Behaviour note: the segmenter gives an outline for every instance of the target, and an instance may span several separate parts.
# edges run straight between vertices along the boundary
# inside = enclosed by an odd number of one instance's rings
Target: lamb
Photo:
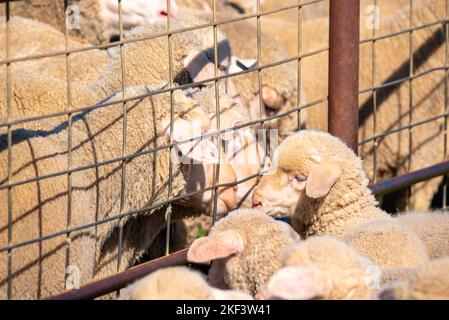
[[[339,139],[323,132],[304,130],[288,137],[279,146],[274,156],[274,168],[272,173],[263,176],[253,195],[253,205],[273,216],[292,216],[292,227],[304,238],[314,235],[332,235],[346,242],[363,255],[368,257],[384,271],[386,280],[402,276],[401,270],[415,269],[430,259],[423,243],[413,231],[400,223],[376,206],[376,201],[368,186],[368,180],[363,170],[362,161]]]
[[[114,36],[119,34],[119,23],[118,0],[76,0],[71,3],[71,6],[67,7],[67,13],[72,24],[69,23],[70,35],[86,40],[95,45],[107,43]],[[168,13],[167,0],[154,0],[150,1],[142,0],[121,0],[123,28],[127,30],[146,23],[166,22],[168,14],[173,19],[177,16],[178,8],[175,0],[171,0],[170,13]],[[65,33],[66,11],[63,1],[41,0],[26,0],[12,3],[11,4],[11,16],[21,16],[46,23]],[[1,8],[3,12],[5,8]]]
[[[65,51],[66,47],[64,34],[49,25],[21,17],[12,16],[8,23],[10,30],[10,44],[9,59],[14,59],[37,55],[49,54],[57,52]],[[87,84],[95,82],[109,60],[107,53],[104,51],[96,49],[78,52],[70,54],[70,76],[72,81]],[[63,80],[67,80],[66,55],[57,55],[57,56],[14,62],[10,64],[10,70],[11,74],[23,72],[38,73],[52,76]],[[81,49],[90,45],[85,41],[69,37],[68,44],[69,49]],[[0,20],[0,47],[6,48],[5,19],[3,16]],[[1,50],[0,55],[0,60],[6,60],[6,50]],[[6,70],[6,65],[1,65],[0,72],[5,74]]]
[[[284,222],[275,220],[258,210],[252,209],[240,209],[231,212],[225,217],[214,224],[208,236],[195,240],[190,247],[187,256],[187,261],[199,263],[207,263],[213,260],[209,273],[209,281],[211,285],[220,288],[228,288],[254,295],[259,291],[262,285],[268,281],[275,271],[281,267],[280,252],[287,246],[299,240],[298,236],[289,225]],[[268,246],[266,239],[271,239]]]
[[[206,281],[201,273],[183,266],[178,266],[161,269],[150,274],[130,285],[120,295],[120,300],[252,300],[252,297],[247,294],[236,291],[222,290],[211,287]]]
[[[0,191],[1,212],[12,212],[12,238],[14,244],[59,232],[67,228],[69,207],[72,213],[69,227],[78,227],[98,221],[100,225],[71,232],[70,259],[68,263],[79,268],[81,284],[91,279],[105,276],[126,268],[142,255],[165,225],[165,216],[168,212],[167,206],[158,205],[170,197],[186,195],[187,189],[192,192],[215,185],[213,171],[219,152],[210,140],[192,141],[178,145],[171,156],[168,148],[156,149],[167,144],[170,130],[170,114],[166,107],[170,100],[169,92],[127,102],[127,138],[125,155],[140,155],[127,160],[125,170],[121,161],[115,163],[110,160],[121,156],[123,121],[123,109],[121,103],[74,115],[72,127],[72,154],[71,169],[96,164],[100,166],[75,171],[71,175],[71,201],[68,202],[68,180],[65,174],[52,176],[56,173],[67,170],[68,123],[56,124],[52,130],[35,130],[17,129],[13,130],[11,183],[18,183],[10,190],[13,208],[8,205],[8,188],[3,187]],[[12,282],[11,293],[13,298],[37,298],[63,291],[66,262],[66,235],[60,235],[31,245],[18,247],[12,250]],[[174,91],[174,111],[173,141],[178,142],[193,136],[192,123],[196,121],[194,110],[200,108],[196,102],[179,91]],[[179,200],[179,204],[172,204],[172,221],[201,213],[211,214],[212,208],[212,189]],[[219,182],[227,185],[218,189],[217,212],[221,214],[236,207],[237,201],[232,185],[235,181],[235,175],[229,164],[221,163]],[[2,134],[0,161],[2,187],[8,183],[8,158],[6,134]],[[7,252],[3,250],[0,254],[0,298],[7,298]],[[8,247],[8,215],[0,215],[0,248]],[[155,88],[139,86],[128,88],[125,98],[150,93]],[[119,220],[107,220],[118,214],[145,208],[151,205],[155,206],[143,211],[144,215],[124,216]],[[168,194],[169,156],[173,157],[172,192]],[[120,233],[123,237],[120,265],[117,261]],[[47,175],[51,177],[26,184],[23,180]],[[106,102],[115,102],[123,96],[119,91]],[[125,187],[122,204],[120,203],[122,179]],[[186,164],[185,158],[200,161]],[[174,156],[178,153],[184,156],[180,161]],[[157,152],[149,152],[155,147]],[[123,226],[122,234],[118,226]],[[123,169],[127,175],[122,177]]]
[[[283,268],[277,271],[258,295],[258,299],[271,299],[275,298],[288,299],[371,299],[375,297],[381,281],[381,271],[369,258],[362,256],[346,243],[331,236],[313,236],[303,241],[291,245],[284,251],[282,262]]]
[[[449,278],[447,275],[449,271],[449,256],[431,261],[409,275],[405,281],[392,283],[384,288],[379,295],[380,299],[387,300],[445,300],[449,299]]]

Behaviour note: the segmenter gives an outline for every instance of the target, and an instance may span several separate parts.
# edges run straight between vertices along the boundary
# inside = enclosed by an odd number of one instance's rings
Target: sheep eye
[[[307,177],[306,177],[302,175],[295,175],[295,177],[294,177],[297,182],[303,182],[307,180]]]

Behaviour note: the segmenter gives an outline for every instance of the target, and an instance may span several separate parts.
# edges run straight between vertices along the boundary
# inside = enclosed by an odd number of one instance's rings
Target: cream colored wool
[[[126,86],[162,83],[168,86],[170,78],[169,69],[169,58],[168,41],[166,36],[157,37],[157,38],[135,41],[125,44],[123,47],[125,57],[125,80]],[[188,69],[190,63],[185,62],[187,57],[193,55],[206,67],[209,66],[210,79],[215,75],[210,71],[214,61],[210,58],[212,50],[205,42],[205,38],[194,31],[175,33],[171,36],[172,56],[172,65],[173,63],[172,75],[174,83],[179,85],[190,83],[195,76],[190,73]],[[122,65],[120,57],[118,56],[110,61],[94,88],[100,96],[106,96],[122,88]],[[166,32],[166,24],[150,24],[137,27],[126,33],[125,39],[138,39]],[[186,18],[173,21],[171,28],[174,30],[191,26],[192,21]],[[225,52],[229,52],[225,45]]]
[[[65,38],[64,34],[51,26],[44,23],[20,17],[12,16],[8,22],[10,33],[9,48],[9,59],[15,59],[38,55],[46,55],[58,52],[64,52],[66,48]],[[92,83],[96,81],[109,59],[106,51],[95,49],[71,53],[68,59],[70,66],[70,78],[72,82],[87,83]],[[67,80],[66,55],[62,54],[55,56],[10,63],[10,73],[26,72],[37,73],[45,75],[53,76],[59,79]],[[86,41],[73,38],[69,38],[67,45],[69,49],[81,49],[90,46]],[[0,17],[0,47],[6,48],[5,21],[5,17]],[[6,50],[0,50],[0,60],[6,59]],[[3,64],[0,68],[0,72],[5,73],[7,68]]]
[[[223,285],[223,279],[225,285],[232,289],[255,295],[276,270],[281,267],[280,252],[288,245],[298,241],[299,237],[288,224],[275,220],[258,210],[252,209],[240,209],[231,212],[224,218],[215,223],[207,237],[197,239],[189,248],[188,261],[204,263],[214,259],[209,274],[209,279],[212,285]]]
[[[60,112],[64,112],[68,110],[68,103],[67,82],[44,74],[32,73],[16,73],[10,76],[11,94],[11,103],[10,120],[17,120],[26,117],[40,116]],[[97,97],[92,90],[88,90],[85,85],[74,82],[71,85],[71,108],[73,109],[86,107],[95,105],[98,101]],[[56,123],[67,121],[68,115],[52,117],[44,121],[37,121],[27,122],[20,125],[23,128],[36,130],[41,129],[48,130],[54,127]],[[6,119],[8,114],[7,89],[6,74],[0,74],[0,119]],[[0,132],[5,132],[6,128],[1,128]]]
[[[252,300],[252,297],[247,294],[236,291],[224,290],[213,288],[206,282],[205,278],[200,272],[184,267],[170,267],[158,270],[146,276],[125,288],[119,299],[122,300]]]
[[[71,228],[112,217],[116,215],[159,203],[167,199],[168,167],[168,148],[153,153],[148,153],[126,161],[125,194],[123,205],[120,211],[121,162],[108,163],[95,168],[73,172],[71,176],[72,186],[72,209]],[[67,228],[67,175],[58,176],[11,188],[12,204],[12,234],[13,244],[58,232]],[[63,291],[66,262],[66,236],[62,235],[39,243],[14,249],[12,257],[12,297],[23,299],[40,298]],[[123,120],[123,108],[121,103],[74,116],[72,128],[72,168],[105,162],[121,155]],[[55,126],[52,131],[31,131],[18,129],[13,132],[12,165],[12,182],[18,182],[31,178],[67,170],[67,128],[63,123]],[[71,233],[70,265],[79,267],[82,284],[89,280],[117,272],[118,230],[119,220],[114,220],[91,228]],[[161,119],[167,116],[168,111],[165,107],[169,102],[171,96],[167,93],[127,103],[127,135],[126,154],[131,155],[167,144],[167,137],[160,135]],[[119,223],[124,225],[121,261],[118,270],[124,270],[142,255],[165,225],[166,207],[152,209],[137,217],[125,216]],[[186,110],[199,107],[194,101],[185,98],[179,90],[174,92],[174,114],[181,114]],[[0,298],[6,298],[7,280],[7,255],[4,251],[0,256]],[[173,166],[172,196],[179,194],[187,183],[179,166]],[[1,180],[6,184],[8,154],[6,147],[6,135],[2,135]],[[8,245],[8,215],[1,215],[0,226],[0,248]],[[197,213],[192,207],[173,211],[173,221]],[[8,190],[0,190],[0,211],[8,212]],[[126,93],[131,96],[149,93],[151,88],[143,87],[130,87]],[[109,101],[117,101],[122,95],[118,93]]]
[[[449,271],[449,257],[445,257],[431,261],[409,275],[408,276],[405,281],[397,282],[387,286],[380,294],[380,298],[386,300],[449,300],[449,277],[447,276]]]
[[[292,226],[304,237],[315,235],[333,235],[351,245],[361,254],[368,257],[386,272],[390,270],[416,268],[429,259],[424,244],[412,230],[404,226],[377,207],[377,203],[368,186],[368,180],[363,170],[362,161],[340,140],[327,133],[315,131],[301,131],[283,140],[274,156],[276,166],[273,173],[263,176],[253,195],[254,205],[273,215],[292,215]]]
[[[399,214],[396,219],[402,225],[414,231],[423,242],[431,259],[441,258],[439,257],[449,256],[449,214],[446,212],[432,212],[426,213],[420,213],[408,212],[403,214]]]
[[[370,299],[375,297],[376,290],[381,280],[381,271],[369,258],[362,256],[355,250],[342,241],[330,236],[312,236],[305,240],[290,246],[283,252],[282,267],[272,278],[265,289],[265,294],[269,298],[300,299]],[[316,275],[316,279],[312,279],[306,274]]]
[[[74,6],[74,10],[73,15],[69,17],[69,21],[73,21],[74,25],[69,27],[69,35],[84,39],[93,44],[103,44],[109,42],[111,36],[119,34],[118,2],[114,0],[74,0],[68,1],[68,5]],[[21,16],[46,23],[65,33],[65,24],[66,16],[65,12],[64,1],[40,0],[22,0],[24,1],[11,2],[10,7],[11,16]],[[167,0],[151,0],[152,3],[146,5],[142,4],[131,4],[137,0],[124,0],[121,2],[122,8],[123,29],[126,30],[146,22],[155,21],[166,22]],[[172,16],[177,10],[175,1],[171,0]],[[1,5],[0,12],[4,15],[5,8]],[[165,15],[161,14],[165,11]],[[134,12],[140,10],[140,12]]]

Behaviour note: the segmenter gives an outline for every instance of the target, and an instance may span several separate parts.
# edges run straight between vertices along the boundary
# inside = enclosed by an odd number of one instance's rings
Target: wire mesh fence
[[[63,44],[50,52],[35,49],[24,53],[17,49],[21,35],[14,25],[14,12],[23,13],[15,4],[26,0],[1,1],[3,49],[0,58],[2,77],[1,160],[0,263],[0,297],[9,299],[26,297],[43,298],[88,282],[118,272],[119,278],[111,277],[92,285],[81,297],[92,298],[119,289],[143,273],[127,273],[131,257],[143,257],[143,251],[132,247],[135,239],[153,239],[165,227],[163,254],[169,255],[176,232],[170,232],[173,223],[189,209],[190,199],[207,196],[213,223],[221,216],[222,193],[258,178],[263,172],[263,165],[244,177],[223,179],[229,172],[220,151],[217,163],[207,167],[213,182],[180,192],[178,181],[187,173],[179,169],[170,155],[182,146],[206,140],[214,143],[218,152],[228,142],[222,139],[224,134],[248,128],[273,129],[293,131],[306,128],[327,130],[329,121],[344,131],[348,123],[347,107],[339,103],[347,83],[342,83],[333,106],[342,114],[339,119],[327,110],[331,90],[351,75],[361,88],[347,99],[359,105],[359,124],[352,129],[350,139],[359,140],[359,153],[364,159],[373,183],[421,169],[447,160],[447,81],[448,1],[436,0],[429,5],[415,4],[410,0],[391,18],[383,20],[381,0],[361,1],[360,73],[358,78],[353,69],[344,77],[328,78],[329,38],[329,0],[277,2],[271,7],[263,1],[257,0],[249,11],[237,5],[240,15],[224,15],[225,8],[219,0],[201,2],[201,6],[208,6],[209,17],[187,26],[177,24],[171,13],[177,8],[175,2],[165,1],[164,25],[154,32],[128,37],[125,31],[128,25],[126,1],[117,0],[116,37],[113,41],[90,43],[78,39],[73,18],[83,8],[81,2],[55,1],[63,17],[59,23]],[[16,65],[37,73],[43,71],[26,63],[41,62],[64,70],[59,83],[65,92],[64,100],[51,109],[39,110],[25,103],[17,84],[26,84],[27,78],[16,79]],[[175,131],[180,93],[200,87],[209,87],[215,100],[209,112],[217,118],[207,132],[179,137]],[[213,42],[206,52],[213,69],[207,78],[181,77],[178,63],[180,46],[178,35],[203,32]],[[254,115],[239,123],[223,124],[223,93],[229,94],[229,81],[251,74],[257,94],[252,102]],[[222,68],[221,50],[226,42],[221,39],[221,31],[247,21],[254,29],[253,36],[255,40],[249,67],[242,58],[237,63],[240,69]],[[167,50],[167,60],[158,60],[165,77],[162,85],[136,90],[132,73],[145,67],[145,59],[159,59],[140,51],[140,60],[132,56],[132,44],[156,41]],[[99,51],[109,50],[109,59],[116,61],[113,78],[117,80],[112,94],[102,96],[95,88],[95,80],[89,79],[80,87],[79,73],[88,73],[87,64],[80,64],[81,58]],[[294,93],[291,97],[282,96],[282,107],[268,105],[263,93],[268,79],[282,65],[293,71]],[[168,138],[162,142],[141,129],[155,133],[144,118],[150,114],[139,107],[143,101],[162,102],[163,108],[152,108],[168,117]],[[287,55],[267,61],[266,37],[275,36],[271,33],[281,34],[275,40],[287,47]],[[165,265],[184,263],[183,253],[178,253],[136,270],[145,273]],[[425,171],[416,182],[448,172],[444,165],[431,172]],[[86,263],[79,265],[80,257],[92,247],[96,247],[89,259],[102,262],[98,265]],[[407,204],[402,210],[420,205],[410,201],[421,190],[409,188]],[[425,204],[437,190],[438,182],[424,188]],[[292,33],[278,31],[275,23],[293,23]],[[166,161],[167,170],[161,173],[146,167],[156,168],[157,161]],[[85,87],[95,92],[92,99],[79,99]],[[438,127],[415,133],[415,128],[438,122]],[[25,294],[20,284],[24,281],[37,284]],[[441,207],[446,207],[446,187],[444,183]],[[59,159],[45,167],[44,162],[51,157]],[[443,74],[424,83],[419,81],[438,74]],[[440,112],[436,114],[429,104],[438,105]],[[400,38],[399,44],[381,42]],[[403,43],[408,45],[405,55],[401,53]],[[264,145],[268,154],[276,147]],[[79,156],[81,150],[90,156],[85,159]],[[161,228],[142,230],[155,224]],[[385,25],[392,25],[389,31],[381,28]],[[421,161],[412,162],[417,153]],[[154,185],[147,188],[145,178]],[[155,122],[162,122],[162,117],[154,117]],[[295,102],[288,105],[285,101],[290,98]],[[149,196],[140,196],[145,188]],[[445,15],[438,17],[443,6]],[[407,27],[401,22],[407,16]],[[313,12],[324,16],[316,19]],[[27,39],[38,43],[43,39]],[[50,93],[57,88],[43,89]],[[97,116],[111,117],[104,121]],[[342,55],[332,63],[346,58]],[[149,247],[151,240],[141,245]],[[242,198],[250,196],[251,189]],[[106,235],[106,240],[97,240]]]

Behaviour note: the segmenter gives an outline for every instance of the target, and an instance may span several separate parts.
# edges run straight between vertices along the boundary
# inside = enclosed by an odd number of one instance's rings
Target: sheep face
[[[367,184],[367,180],[363,173],[360,159],[341,141],[324,132],[302,131],[285,139],[280,145],[274,156],[274,168],[272,173],[263,176],[253,195],[253,205],[273,215],[293,216],[296,212],[299,216],[305,207],[309,213],[317,210],[309,210],[319,206],[337,182],[340,184],[351,183]],[[340,179],[343,175],[346,179]]]
[[[223,215],[237,206],[236,183],[236,175],[232,167],[228,162],[223,152],[219,150],[211,138],[198,138],[210,127],[202,121],[207,117],[200,109],[196,109],[196,112],[190,111],[188,120],[179,117],[173,121],[172,140],[177,143],[176,147],[172,149],[172,159],[173,163],[179,165],[184,176],[186,184],[182,194],[193,194],[178,201],[179,204],[190,206],[206,214],[212,214],[215,203],[213,186],[225,184],[217,188],[218,195],[216,205],[216,211],[219,216]],[[170,116],[166,116],[162,121],[162,127],[167,138],[170,138]],[[220,165],[218,179],[216,174],[218,165]],[[189,139],[194,139],[191,141],[186,141]],[[202,192],[199,191],[208,189]]]

